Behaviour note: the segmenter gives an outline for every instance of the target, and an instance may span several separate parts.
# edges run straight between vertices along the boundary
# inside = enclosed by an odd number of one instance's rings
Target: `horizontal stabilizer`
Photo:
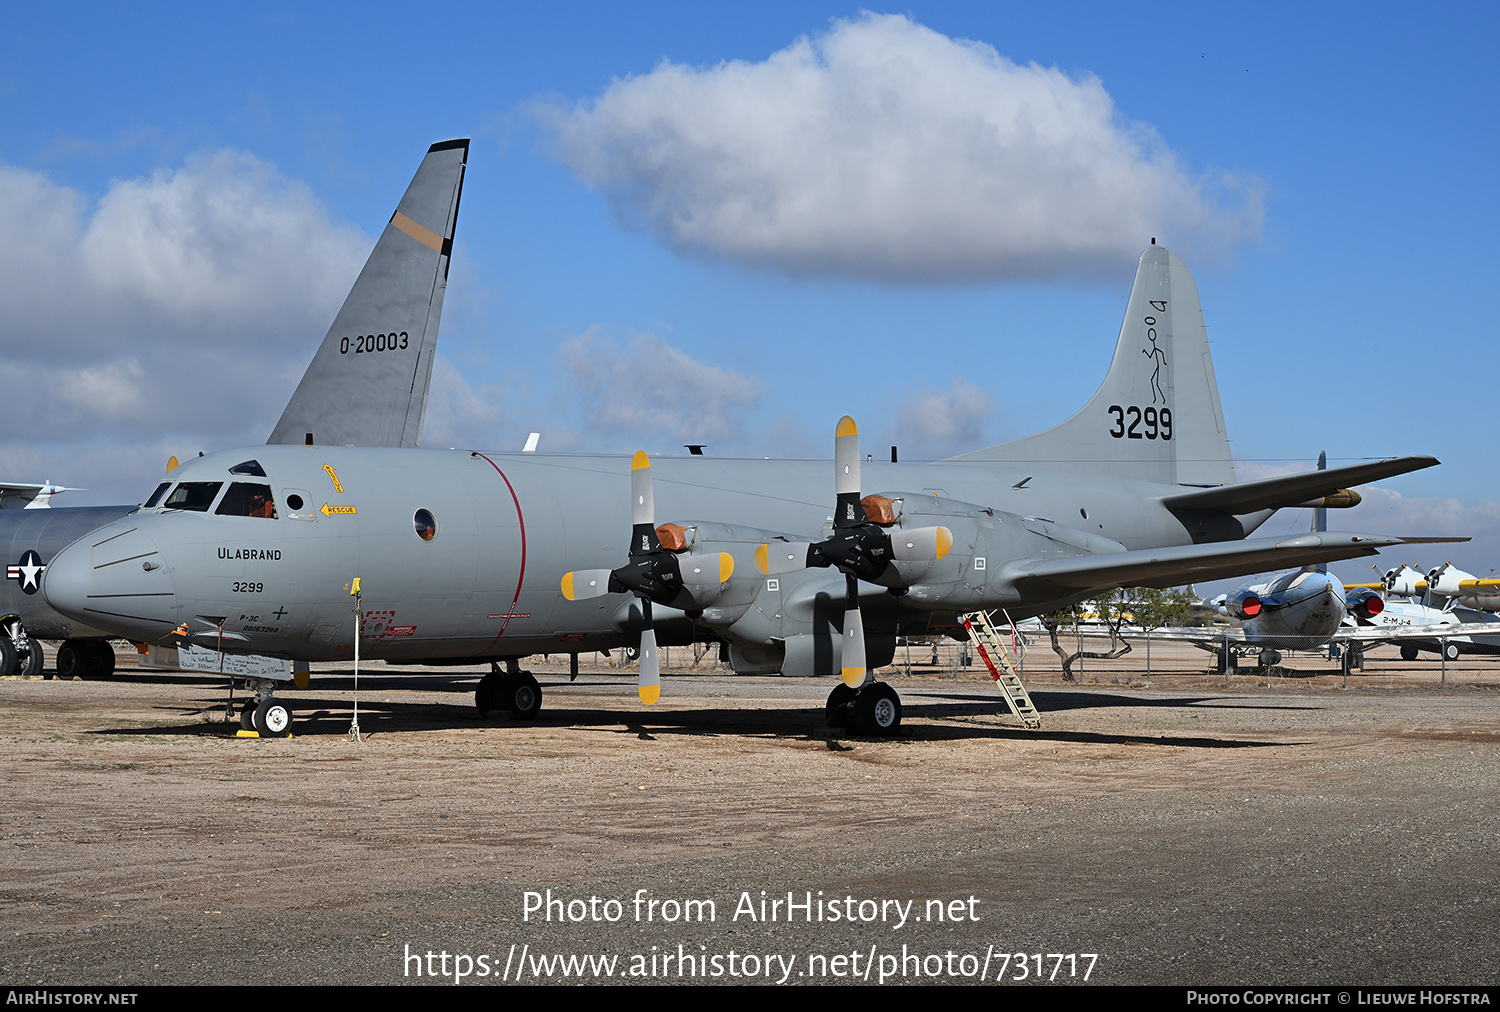
[[[1431,456],[1407,456],[1336,468],[1174,493],[1164,497],[1163,504],[1174,511],[1213,510],[1233,515],[1239,515],[1266,509],[1277,509],[1301,505],[1311,500],[1327,496],[1347,487],[1427,468],[1441,463]]]
[[[1061,597],[1076,593],[1115,587],[1167,587],[1373,555],[1381,548],[1421,541],[1399,537],[1335,532],[1325,532],[1293,536],[1132,551],[1064,559],[1018,560],[1005,564],[1012,583],[1030,596],[1044,596],[1043,591]]]

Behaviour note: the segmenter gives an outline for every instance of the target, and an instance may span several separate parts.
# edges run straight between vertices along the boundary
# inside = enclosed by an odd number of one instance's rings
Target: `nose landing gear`
[[[255,732],[258,736],[266,738],[291,736],[293,718],[292,709],[284,702],[273,697],[276,681],[262,678],[251,678],[246,680],[247,688],[256,693],[255,699],[242,705],[240,713],[241,730]]]

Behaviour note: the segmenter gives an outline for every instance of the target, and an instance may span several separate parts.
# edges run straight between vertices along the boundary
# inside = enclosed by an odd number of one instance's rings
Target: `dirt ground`
[[[0,973],[12,985],[347,983],[654,982],[1034,982],[1131,984],[1496,984],[1500,870],[1500,663],[1466,657],[1444,667],[1432,654],[1406,665],[1385,647],[1348,683],[1325,661],[1302,656],[1274,675],[1207,676],[1208,654],[1156,644],[1148,680],[1142,646],[1117,661],[1086,661],[1083,684],[1064,683],[1051,651],[1031,654],[1026,677],[1044,721],[1039,732],[1019,727],[987,677],[962,669],[956,649],[917,647],[882,674],[903,696],[903,735],[890,741],[852,738],[824,726],[825,680],[731,677],[702,659],[698,673],[667,676],[660,704],[641,707],[629,674],[587,654],[576,682],[563,663],[530,662],[546,693],[542,719],[526,724],[474,715],[472,689],[481,669],[368,667],[358,683],[360,742],[349,740],[355,684],[348,668],[317,670],[309,689],[285,693],[298,717],[292,739],[239,739],[223,721],[228,688],[212,677],[134,672],[125,653],[112,681],[1,680]],[[683,647],[668,652],[668,670],[691,664]]]

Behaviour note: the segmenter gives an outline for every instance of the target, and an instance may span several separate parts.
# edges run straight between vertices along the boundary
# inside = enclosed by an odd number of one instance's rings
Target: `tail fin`
[[[273,444],[302,443],[307,439],[329,445],[412,447],[419,445],[469,144],[466,138],[432,145],[267,442]]]
[[[1312,529],[1314,533],[1322,533],[1327,531],[1327,509],[1321,505],[1314,509],[1314,515]],[[1317,470],[1322,471],[1327,469],[1326,450],[1322,450],[1319,456]],[[1322,573],[1328,573],[1328,563],[1317,564],[1316,571]]]
[[[1111,366],[1101,388],[1087,406],[1067,421],[1041,433],[952,458],[956,460],[1062,465],[1088,464],[1097,473],[1169,484],[1204,485],[1233,484],[1235,477],[1196,285],[1186,266],[1164,248],[1153,244],[1142,256]]]

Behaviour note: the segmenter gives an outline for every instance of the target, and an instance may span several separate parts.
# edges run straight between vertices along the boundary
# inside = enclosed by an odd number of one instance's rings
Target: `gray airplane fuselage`
[[[1347,613],[1344,588],[1340,581],[1323,572],[1302,571],[1283,575],[1268,584],[1250,588],[1261,602],[1261,611],[1257,616],[1245,622],[1244,629],[1247,644],[1255,647],[1298,650],[1317,649],[1326,646],[1343,623]]]
[[[353,577],[362,580],[363,656],[393,659],[492,658],[605,649],[637,642],[639,604],[625,594],[568,602],[558,590],[564,572],[624,565],[630,527],[629,458],[348,447],[259,446],[191,459],[168,476],[172,483],[222,483],[201,511],[144,507],[99,530],[54,558],[43,581],[49,603],[77,621],[103,623],[117,635],[164,644],[181,627],[199,643],[311,661],[349,657],[354,639]],[[1060,604],[1018,596],[1003,565],[1012,558],[1067,557],[1244,538],[1270,511],[1243,518],[1175,514],[1160,502],[1178,486],[1049,470],[1041,466],[954,462],[864,465],[864,489],[903,499],[904,525],[948,525],[956,541],[947,559],[905,566],[902,593],[861,584],[876,626],[923,629],[932,615],[1004,606],[1019,618]],[[828,568],[767,579],[756,568],[753,551],[777,533],[803,539],[821,538],[833,511],[831,462],[658,457],[653,463],[657,522],[696,526],[697,550],[728,551],[735,571],[717,599],[691,617],[747,650],[841,620],[844,577]],[[222,515],[236,481],[270,486],[276,516]],[[693,638],[690,619],[680,611],[660,609],[665,642]],[[427,511],[437,532],[428,541],[419,536],[418,511]],[[232,475],[229,469],[254,459],[265,477]]]
[[[127,514],[133,506],[98,506],[94,507],[56,507],[34,510],[8,510],[0,513],[0,556],[7,565],[7,578],[0,590],[0,615],[18,614],[27,631],[33,636],[46,639],[97,638],[109,635],[96,627],[69,618],[50,606],[40,591],[47,567],[60,551],[88,533]]]

